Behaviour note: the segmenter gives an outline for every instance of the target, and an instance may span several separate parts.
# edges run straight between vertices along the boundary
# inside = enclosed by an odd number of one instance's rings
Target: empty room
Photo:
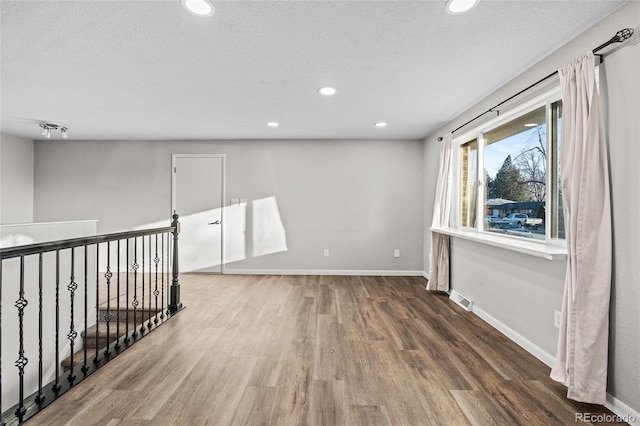
[[[84,0],[54,1],[0,0],[0,425],[505,425],[640,424],[640,294],[639,255],[640,167],[640,0],[484,0],[350,1]]]

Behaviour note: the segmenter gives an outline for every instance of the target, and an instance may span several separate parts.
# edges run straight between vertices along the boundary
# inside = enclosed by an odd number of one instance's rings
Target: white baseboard
[[[637,426],[640,425],[640,413],[616,398],[611,395],[607,393],[605,407],[621,418],[624,421],[628,423],[633,426]]]
[[[555,357],[548,353],[538,346],[515,331],[480,308],[476,304],[473,307],[473,312],[482,319],[489,324],[541,361],[547,366],[552,367]]]
[[[423,271],[407,270],[322,270],[300,269],[233,269],[225,268],[223,274],[261,275],[321,275],[368,276],[423,276]]]
[[[483,310],[475,305],[473,307],[473,313],[495,328],[507,337],[548,366],[552,367],[555,360],[555,357],[545,351],[541,348]],[[631,425],[635,425],[640,426],[640,413],[608,393],[607,392],[605,407]]]
[[[430,274],[429,276],[428,272],[422,271],[422,277],[423,277],[428,280],[430,279]]]

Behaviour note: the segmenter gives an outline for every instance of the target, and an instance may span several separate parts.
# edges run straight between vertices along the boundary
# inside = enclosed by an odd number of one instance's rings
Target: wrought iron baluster
[[[59,369],[60,365],[59,354],[59,331],[60,327],[59,310],[60,309],[59,302],[60,273],[59,266],[59,250],[56,250],[55,259],[55,307],[55,382],[51,389],[57,397],[61,388],[60,379],[60,373]]]
[[[172,271],[172,241],[173,235],[169,233],[167,240],[167,256],[168,254],[167,263],[167,284],[166,282],[167,290],[167,304],[165,313],[168,318],[171,313],[169,307],[170,303],[170,287]]]
[[[93,361],[95,366],[98,367],[101,361],[99,343],[99,328],[100,321],[99,306],[99,302],[100,284],[99,267],[100,263],[99,248],[99,243],[96,243],[96,274],[95,278],[96,286],[96,304],[95,308],[96,314],[96,322],[95,355]]]
[[[110,269],[110,247],[111,243],[110,240],[107,244],[107,260],[106,271],[104,275],[106,279],[107,297],[107,309],[104,317],[106,324],[106,348],[104,352],[105,357],[109,358],[111,354],[109,350],[110,340],[110,330],[112,315],[110,308],[110,289],[111,283],[112,273]]]
[[[71,248],[71,272],[70,281],[67,287],[70,293],[70,329],[67,337],[70,343],[70,351],[71,355],[70,362],[70,370],[67,378],[72,387],[76,377],[74,373],[74,343],[77,336],[74,323],[75,318],[74,311],[74,301],[75,291],[77,290],[78,286],[75,280],[75,248]]]
[[[120,254],[120,244],[121,240],[117,240],[117,272],[116,270],[117,276],[117,292],[116,315],[117,323],[116,340],[115,349],[119,351],[121,347],[120,340],[120,263],[121,259]]]
[[[24,404],[24,369],[28,362],[24,352],[24,308],[28,305],[28,301],[24,297],[24,256],[20,256],[20,273],[19,296],[18,300],[14,303],[18,310],[19,324],[19,349],[18,354],[19,356],[14,365],[18,368],[19,374],[19,402],[15,413],[22,423],[22,417],[26,414],[27,410]]]
[[[161,262],[162,260],[161,267],[161,302],[160,319],[163,320],[164,318],[164,295],[165,261],[164,263],[165,255],[165,234],[161,234]]]
[[[137,260],[137,238],[134,238],[134,262],[132,267],[134,272],[134,295],[132,303],[133,309],[134,309],[133,314],[133,330],[132,336],[135,340],[138,335],[136,328],[137,316],[137,307],[139,303],[137,299],[137,271],[139,267]]]
[[[38,258],[38,282],[39,304],[39,310],[38,319],[39,323],[38,330],[38,351],[39,355],[38,372],[38,389],[35,401],[38,405],[45,401],[45,396],[42,391],[43,385],[42,381],[43,379],[43,253],[39,253]]]
[[[148,237],[148,252],[149,256],[148,261],[149,259],[148,276],[148,297],[147,318],[148,322],[147,325],[147,329],[150,330],[152,325],[151,319],[152,297],[152,290],[151,292],[152,284],[152,269],[153,271],[152,262],[152,249],[151,234]]]
[[[86,244],[84,247],[84,330],[83,353],[83,364],[80,370],[86,375],[89,369],[87,362],[88,358],[88,349],[86,341],[87,332],[88,328],[88,247]]]
[[[145,309],[145,241],[144,236],[141,237],[142,249],[142,266],[141,273],[142,283],[141,287],[142,293],[141,302],[142,300],[141,309],[141,314],[140,335],[144,334],[145,330],[144,324],[145,318],[144,319]]]
[[[158,256],[158,233],[155,236],[155,255],[154,259],[155,267],[155,287],[154,291],[155,301],[155,314],[154,323],[157,325],[159,321],[158,316],[158,297],[159,293],[158,286],[158,269],[160,260]]]
[[[127,266],[126,271],[126,281],[125,304],[126,308],[125,319],[125,336],[124,341],[127,346],[130,342],[129,333],[129,275],[130,275],[128,266],[129,264],[129,250],[130,240],[128,237],[126,240],[126,262]]]

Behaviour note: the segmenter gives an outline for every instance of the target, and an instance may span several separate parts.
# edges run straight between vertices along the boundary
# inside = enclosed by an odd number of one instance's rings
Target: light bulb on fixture
[[[318,89],[318,91],[319,93],[325,96],[330,96],[335,95],[337,91],[335,88],[331,87],[322,87]]]
[[[184,8],[191,13],[199,16],[206,17],[211,16],[215,13],[215,9],[212,3],[208,0],[181,0],[181,3]]]
[[[476,7],[480,0],[447,0],[445,8],[446,12],[453,15],[462,14],[468,12]]]
[[[65,125],[48,122],[41,122],[38,124],[42,129],[41,135],[47,139],[51,139],[52,134],[52,130],[60,130],[63,139],[68,139],[67,129],[68,129]]]

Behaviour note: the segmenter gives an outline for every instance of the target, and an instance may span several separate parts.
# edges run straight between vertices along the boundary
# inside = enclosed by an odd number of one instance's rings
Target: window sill
[[[560,241],[556,243],[546,243],[542,241],[530,241],[490,234],[452,228],[430,228],[432,232],[443,234],[492,246],[550,260],[561,260],[566,259],[566,245],[564,241]]]

